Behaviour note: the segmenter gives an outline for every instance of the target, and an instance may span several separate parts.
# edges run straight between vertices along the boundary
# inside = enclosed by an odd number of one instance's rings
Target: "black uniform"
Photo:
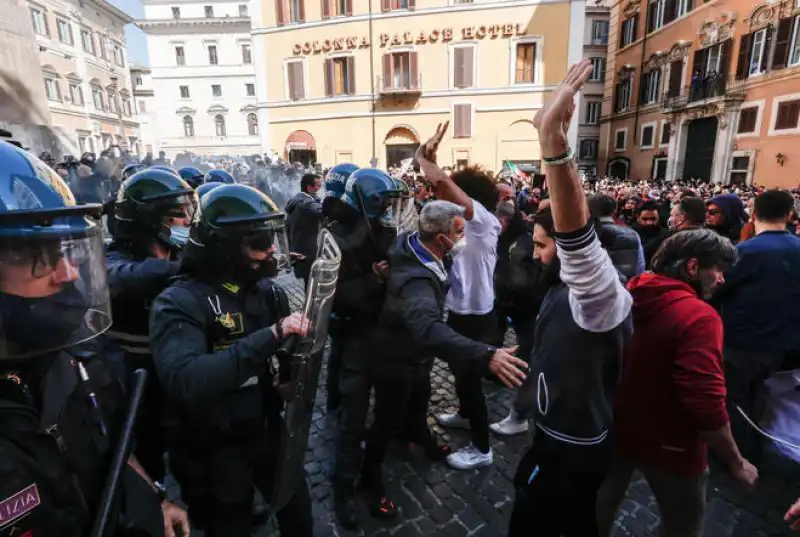
[[[245,288],[231,282],[221,281],[211,283],[185,277],[162,293],[153,304],[150,329],[154,361],[164,389],[174,407],[178,422],[168,431],[168,450],[173,473],[180,484],[194,523],[204,527],[208,536],[249,536],[251,531],[251,508],[255,485],[269,501],[276,464],[282,402],[273,386],[270,359],[280,345],[270,327],[290,313],[284,291],[269,279],[261,279],[256,286]],[[311,508],[307,485],[299,482],[295,497],[277,516],[282,535],[289,537],[312,536]]]

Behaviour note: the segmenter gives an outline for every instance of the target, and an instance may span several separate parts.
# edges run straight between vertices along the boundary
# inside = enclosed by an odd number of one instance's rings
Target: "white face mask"
[[[461,237],[458,241],[454,243],[452,248],[448,252],[451,256],[454,259],[463,252],[467,245],[466,241],[464,237]]]

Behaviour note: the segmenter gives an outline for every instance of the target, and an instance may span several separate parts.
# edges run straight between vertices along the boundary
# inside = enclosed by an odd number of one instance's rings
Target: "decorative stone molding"
[[[744,21],[748,23],[751,31],[755,31],[764,27],[769,26],[776,22],[780,16],[782,6],[780,2],[773,4],[764,2],[755,6],[744,20]]]
[[[181,115],[194,115],[196,114],[196,110],[192,108],[184,106],[176,110],[176,114]]]
[[[257,112],[258,108],[254,105],[253,104],[249,104],[240,108],[240,112],[245,113],[250,113]]]
[[[622,13],[623,11],[624,18],[630,17],[636,14],[640,11],[640,2],[633,0],[628,0],[623,8]]]
[[[214,104],[216,105],[211,105],[206,112],[212,115],[221,114],[227,114],[229,110],[228,109],[228,108],[222,105]]]
[[[667,54],[666,60],[670,62],[684,59],[688,56],[691,46],[691,41],[685,40],[680,40],[673,45],[669,50]]]
[[[669,55],[667,51],[657,51],[650,55],[650,56],[646,61],[643,67],[647,70],[653,70],[658,69],[664,66],[668,61]]]
[[[719,21],[704,21],[700,26],[698,33],[700,40],[700,46],[703,48],[715,45],[721,42],[732,38],[734,34],[735,16],[735,12],[727,12],[722,15]]]

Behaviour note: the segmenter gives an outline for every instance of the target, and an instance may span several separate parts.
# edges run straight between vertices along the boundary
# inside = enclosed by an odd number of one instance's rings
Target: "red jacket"
[[[676,475],[693,476],[702,473],[707,465],[707,445],[698,437],[698,431],[718,429],[728,422],[725,400],[726,394],[722,359],[723,327],[718,313],[698,296],[688,284],[660,275],[646,273],[631,280],[628,287],[633,297],[633,311],[634,333],[625,351],[621,383],[615,396],[614,417],[615,445],[621,456],[655,466]]]

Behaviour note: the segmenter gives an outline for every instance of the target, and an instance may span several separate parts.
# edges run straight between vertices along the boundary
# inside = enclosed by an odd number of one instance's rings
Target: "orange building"
[[[800,0],[766,1],[759,3],[748,0],[618,0],[611,8],[608,55],[601,123],[601,138],[598,162],[599,172],[618,177],[678,179],[695,177],[722,183],[753,183],[784,187],[797,186],[800,180],[797,170],[800,165]]]

